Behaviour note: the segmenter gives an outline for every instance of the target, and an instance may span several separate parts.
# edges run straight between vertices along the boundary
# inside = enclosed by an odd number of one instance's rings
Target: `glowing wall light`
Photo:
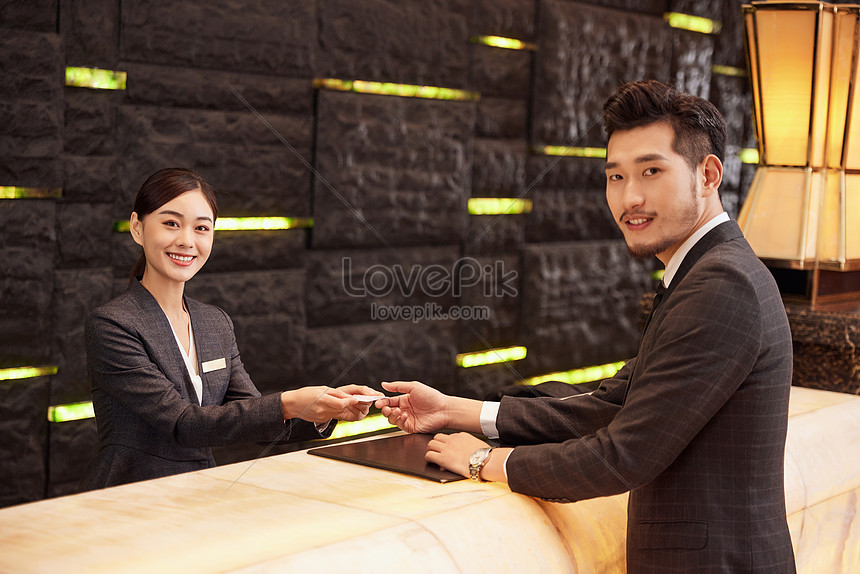
[[[587,367],[560,372],[556,372],[524,379],[521,384],[530,385],[534,385],[550,381],[558,381],[570,384],[581,384],[601,380],[613,376],[624,365],[625,361],[621,361],[602,365]]]
[[[537,45],[510,38],[501,37],[492,35],[482,35],[478,36],[474,36],[470,39],[473,43],[477,43],[493,47],[515,50],[524,50],[533,51],[537,50]]]
[[[760,160],[760,156],[758,150],[754,148],[745,148],[741,150],[740,155],[741,162],[745,164],[758,164]]]
[[[80,87],[96,89],[115,90],[126,90],[126,85],[127,73],[122,71],[117,71],[93,68],[79,67],[67,67],[65,73],[65,85],[72,87]]]
[[[816,286],[822,270],[860,272],[860,107],[857,86],[860,61],[860,7],[813,2],[753,2],[742,7],[760,161],[738,221],[756,253],[772,267],[814,271]],[[828,279],[847,285],[856,279],[835,279],[830,274]]]
[[[544,146],[533,149],[538,153],[546,155],[557,156],[585,157],[588,158],[606,158],[606,148],[600,147],[584,147],[562,146]]]
[[[526,347],[520,346],[512,347],[493,349],[485,351],[458,354],[456,357],[456,364],[461,367],[466,368],[485,365],[508,362],[524,359],[528,353]]]
[[[692,31],[707,34],[718,34],[722,26],[720,22],[705,18],[686,14],[672,12],[668,12],[664,14],[664,20],[668,23],[670,27]]]
[[[506,215],[530,213],[532,210],[532,200],[527,199],[505,198],[470,198],[468,201],[468,212],[472,215]]]
[[[61,405],[51,406],[48,409],[47,417],[50,422],[60,423],[91,418],[95,418],[93,404],[91,401]]]
[[[747,77],[747,70],[743,68],[736,67],[724,65],[712,65],[712,73],[720,75],[736,77]]]
[[[388,422],[387,418],[380,414],[376,415],[369,415],[360,421],[344,422],[339,422],[332,433],[328,440],[350,437],[396,427]]]
[[[0,369],[0,381],[15,380],[25,379],[52,375],[56,374],[58,370],[58,366],[27,366],[23,367],[5,368]]]
[[[62,188],[41,188],[27,187],[5,186],[0,186],[0,199],[31,199],[60,198],[62,195]]]
[[[313,80],[313,88],[380,95],[461,101],[478,101],[481,95],[477,92],[433,86],[403,84],[356,80],[347,80],[320,78]]]

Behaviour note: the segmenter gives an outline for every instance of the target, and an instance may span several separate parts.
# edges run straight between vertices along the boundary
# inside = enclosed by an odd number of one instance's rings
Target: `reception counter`
[[[565,572],[600,573],[624,572],[626,494],[571,504],[550,503],[511,493],[505,486],[461,481],[445,484],[296,452],[177,476],[12,507],[0,510],[0,573],[73,572],[102,573],[129,572],[423,572]],[[800,573],[855,573],[860,571],[860,521],[857,517],[860,480],[860,396],[802,388],[793,388],[785,472],[789,521]]]

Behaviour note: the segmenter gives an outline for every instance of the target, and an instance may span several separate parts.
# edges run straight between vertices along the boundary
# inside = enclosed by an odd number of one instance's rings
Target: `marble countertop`
[[[428,480],[296,452],[166,478],[0,509],[0,572],[262,572],[313,571],[376,572],[471,572],[530,571],[555,572],[623,572],[627,494],[569,504],[548,503],[510,492],[506,486],[467,481],[439,484]],[[856,572],[860,562],[860,523],[856,520],[860,477],[860,397],[803,388],[793,388],[786,467],[788,514],[800,572]]]

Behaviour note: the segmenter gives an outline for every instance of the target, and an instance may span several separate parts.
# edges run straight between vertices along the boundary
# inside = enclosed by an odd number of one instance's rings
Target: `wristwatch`
[[[493,448],[487,447],[477,449],[470,457],[469,462],[470,479],[476,482],[480,482],[482,481],[479,475],[480,472],[485,465]]]

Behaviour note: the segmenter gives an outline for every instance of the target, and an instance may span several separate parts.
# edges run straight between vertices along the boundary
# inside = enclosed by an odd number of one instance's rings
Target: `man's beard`
[[[698,212],[695,200],[693,199],[685,205],[683,210],[679,215],[679,220],[682,230],[676,234],[671,236],[659,239],[653,243],[641,245],[633,245],[627,243],[628,251],[631,256],[641,259],[649,259],[677,244],[681,242],[689,235],[689,231],[695,224],[698,218]],[[696,194],[695,181],[691,185],[691,197],[695,198]]]

